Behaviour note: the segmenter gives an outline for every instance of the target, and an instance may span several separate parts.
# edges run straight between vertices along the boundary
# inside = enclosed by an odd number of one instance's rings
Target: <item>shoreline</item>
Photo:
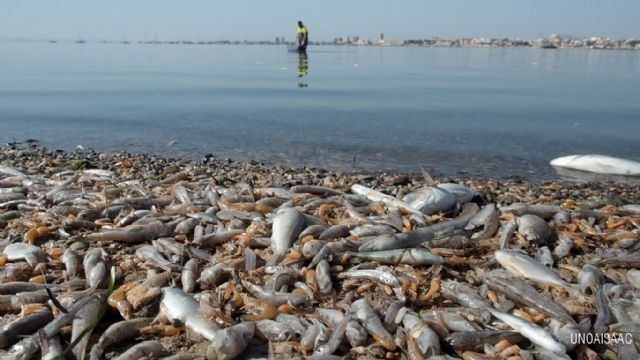
[[[90,149],[69,151],[59,150],[50,150],[36,146],[28,148],[14,149],[0,148],[0,164],[4,164],[7,159],[13,159],[18,165],[21,158],[25,157],[35,158],[40,161],[47,159],[56,159],[59,171],[72,171],[90,169],[110,170],[118,174],[118,168],[123,160],[136,162],[140,166],[154,166],[141,178],[139,172],[137,180],[149,180],[162,181],[171,176],[184,171],[194,171],[201,175],[208,172],[220,183],[228,182],[236,184],[263,175],[278,173],[288,175],[290,179],[281,183],[274,183],[269,186],[289,186],[302,185],[333,186],[346,189],[354,183],[365,180],[367,186],[377,186],[386,184],[390,187],[410,185],[412,187],[426,186],[425,174],[437,183],[455,182],[467,185],[479,185],[494,184],[499,187],[517,185],[532,188],[550,186],[571,189],[597,189],[601,191],[611,188],[620,188],[629,199],[625,202],[624,198],[618,199],[619,205],[640,203],[640,182],[625,183],[612,181],[610,177],[604,176],[605,181],[578,181],[566,179],[539,180],[516,174],[502,177],[478,177],[463,175],[455,176],[434,172],[417,172],[376,169],[323,168],[310,165],[298,166],[294,164],[278,163],[250,160],[236,160],[229,158],[219,159],[210,154],[199,161],[188,158],[173,158],[151,153],[101,152]],[[598,179],[598,174],[585,173],[593,179]]]

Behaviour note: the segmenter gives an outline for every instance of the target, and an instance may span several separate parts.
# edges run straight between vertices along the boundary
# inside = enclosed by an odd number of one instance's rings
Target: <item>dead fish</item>
[[[559,354],[564,354],[566,350],[565,346],[554,339],[552,335],[542,328],[535,324],[525,320],[519,317],[504,313],[489,307],[487,310],[495,317],[504,322],[510,326],[532,342],[537,345],[552,352]]]
[[[530,285],[525,283],[518,279],[512,278],[505,278],[498,276],[491,276],[491,272],[483,279],[489,288],[505,295],[510,299],[518,303],[537,309],[548,316],[562,321],[565,323],[575,323],[575,320],[567,313],[566,309],[551,299],[544,295],[539,293],[535,288]]]
[[[53,315],[50,309],[46,307],[43,307],[34,313],[29,315],[20,317],[12,321],[4,323],[0,328],[0,349],[4,349],[14,344],[20,337],[34,333],[53,319]]]
[[[65,265],[65,269],[68,275],[73,278],[78,276],[80,270],[80,266],[82,259],[79,254],[75,251],[71,249],[66,249],[62,256],[62,261]]]
[[[276,217],[274,219],[272,230],[271,242],[272,250],[277,257],[285,254],[291,246],[293,242],[298,236],[304,225],[304,217],[296,210],[292,208],[285,208],[279,210]]]
[[[551,205],[535,204],[515,203],[508,206],[502,207],[500,209],[502,213],[511,213],[515,214],[519,216],[529,215],[534,215],[540,217],[544,219],[549,219],[562,210],[560,206]]]
[[[135,253],[137,258],[143,261],[148,262],[164,270],[169,271],[174,268],[174,264],[169,261],[165,258],[162,255],[154,246],[150,245],[145,245],[138,248]]]
[[[287,325],[272,320],[267,319],[255,322],[257,332],[264,338],[269,341],[276,342],[281,342],[290,341],[294,336],[293,330]]]
[[[212,341],[219,332],[219,328],[213,323],[203,317],[199,310],[199,304],[193,297],[180,289],[175,287],[166,287],[162,289],[161,310],[170,321],[184,326],[206,338],[207,340]]]
[[[110,350],[115,345],[119,344],[125,340],[134,338],[140,335],[140,330],[145,327],[151,324],[153,318],[135,318],[137,319],[126,320],[114,323],[103,332],[98,341],[91,350],[90,355],[91,360],[98,360],[104,358],[104,352]]]
[[[318,240],[330,240],[349,236],[350,226],[343,224],[337,224],[339,225],[334,225],[328,228],[319,235]]]
[[[502,226],[500,231],[499,244],[499,248],[502,249],[506,249],[509,247],[509,243],[512,237],[515,232],[517,227],[515,222],[513,221],[506,221]]]
[[[46,254],[40,247],[33,245],[25,243],[14,243],[6,246],[2,253],[10,261],[22,260],[23,259],[27,261],[32,267],[39,263],[46,261]]]
[[[521,342],[525,338],[516,331],[492,330],[483,330],[481,331],[477,331],[455,332],[447,336],[446,341],[457,351],[483,351],[485,344],[494,345],[500,341],[505,339],[514,344]]]
[[[455,207],[456,201],[456,197],[448,191],[441,188],[433,187],[428,187],[424,188],[418,189],[403,197],[401,200],[413,208],[427,215],[430,215],[438,213],[451,211]]]
[[[627,271],[626,276],[627,281],[630,285],[636,289],[640,289],[640,270],[635,269],[631,269]]]
[[[76,315],[82,308],[96,298],[88,296],[79,300],[68,309],[68,313],[62,313],[55,318],[46,325],[37,333],[28,337],[24,338],[10,348],[7,352],[7,360],[27,360],[32,358],[37,354],[40,349],[39,340],[41,337],[50,338],[58,334],[58,333],[62,327],[70,323]]]
[[[335,352],[342,341],[344,335],[348,324],[351,320],[351,314],[347,313],[339,324],[338,324],[326,343],[316,348],[313,355],[320,355],[320,356],[333,354]]]
[[[519,252],[507,250],[497,250],[494,254],[496,260],[506,269],[513,273],[514,275],[530,279],[547,284],[552,284],[566,287],[569,285],[554,272],[529,256]]]
[[[90,327],[97,317],[102,304],[100,300],[93,297],[90,302],[79,311],[73,321],[71,338],[75,340],[83,332]],[[90,333],[81,339],[79,343],[72,349],[73,353],[77,359],[85,359],[86,348],[90,337]]]
[[[470,202],[477,194],[473,191],[467,187],[459,184],[453,183],[443,183],[435,185],[439,188],[449,192],[455,196],[459,204],[464,204]]]
[[[421,320],[417,315],[407,312],[403,319],[404,328],[408,331],[407,335],[413,337],[415,340],[416,344],[423,356],[429,357],[441,354],[439,339],[438,335]]]
[[[133,346],[126,351],[114,360],[128,360],[149,359],[158,358],[165,353],[163,346],[159,341],[151,340],[147,340],[139,343]]]
[[[331,280],[330,269],[330,264],[325,260],[321,260],[316,267],[316,280],[318,288],[318,292],[322,295],[330,295],[333,291],[333,285]]]
[[[472,217],[464,228],[466,230],[474,230],[478,228],[482,228],[482,230],[474,233],[471,237],[472,240],[476,240],[487,239],[493,236],[497,231],[500,226],[500,223],[498,217],[498,212],[496,209],[494,204],[490,204],[485,206]]]
[[[354,270],[344,271],[338,274],[338,279],[346,279],[350,278],[371,280],[383,285],[387,285],[391,287],[400,301],[404,302],[406,299],[401,286],[397,278],[389,269],[381,267],[382,268],[374,269]]]
[[[393,338],[384,327],[381,321],[373,311],[366,298],[362,298],[351,303],[351,309],[355,316],[361,324],[377,342],[389,351],[394,351],[396,347],[395,342]]]
[[[285,304],[289,304],[293,306],[298,306],[307,302],[306,297],[296,294],[290,293],[286,293],[269,290],[264,289],[259,286],[243,280],[241,283],[245,289],[258,299],[277,307]]]
[[[359,247],[359,252],[391,250],[415,247],[425,242],[427,242],[435,238],[436,234],[429,228],[422,228],[408,233],[390,234],[380,235],[368,241]],[[452,232],[454,228],[451,228],[447,231],[441,233]]]
[[[243,322],[221,330],[219,335],[209,344],[207,351],[207,360],[230,360],[234,359],[245,351],[249,343],[254,336],[255,326],[253,322]]]
[[[196,284],[196,280],[199,275],[199,265],[196,259],[192,258],[185,264],[182,271],[181,280],[184,292],[189,293],[194,292]]]
[[[558,241],[556,246],[553,251],[553,255],[560,259],[561,259],[569,255],[574,245],[570,237],[564,232],[558,232]]]
[[[422,216],[421,212],[403,201],[399,200],[394,197],[385,194],[358,184],[354,184],[351,188],[351,191],[356,194],[367,197],[370,201],[380,202],[384,203],[386,206],[397,209],[400,209],[412,214],[417,214]]]
[[[341,196],[345,194],[341,191],[325,187],[305,185],[298,185],[290,188],[290,193],[307,193],[320,196]]]
[[[169,235],[171,230],[169,227],[159,222],[156,222],[144,225],[133,225],[118,229],[113,229],[87,235],[87,239],[90,241],[100,241],[104,242],[115,241],[120,241],[130,243],[149,241],[159,237]]]
[[[580,287],[583,291],[587,290],[589,291],[597,286],[604,284],[605,280],[605,276],[603,272],[597,267],[590,264],[585,264],[580,272],[578,273],[577,280]]]
[[[545,240],[549,238],[552,233],[550,228],[545,220],[540,217],[531,214],[527,214],[517,218],[518,232],[519,233],[527,238],[528,241],[540,242]]]
[[[438,255],[436,255],[427,250],[418,248],[414,248],[410,249],[402,249],[382,251],[360,252],[346,252],[346,254],[350,256],[372,261],[376,261],[383,264],[390,264],[394,265],[401,264],[407,264],[415,266],[440,264],[444,264],[444,258]]]
[[[316,339],[320,333],[321,329],[325,327],[321,322],[313,318],[309,319],[312,323],[306,330],[302,336],[300,341],[300,345],[303,351],[307,351],[313,350]]]
[[[242,234],[245,231],[236,229],[234,230],[230,230],[204,235],[198,239],[194,239],[194,245],[201,247],[201,248],[214,247],[229,241],[235,236]]]
[[[107,280],[107,267],[104,255],[104,250],[100,248],[92,248],[86,252],[83,262],[83,266],[88,287],[93,288],[97,288],[105,285]]]

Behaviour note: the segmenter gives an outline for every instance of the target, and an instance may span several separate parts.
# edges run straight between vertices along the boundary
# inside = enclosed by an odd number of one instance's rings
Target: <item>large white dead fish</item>
[[[441,212],[446,212],[453,209],[456,203],[456,197],[448,191],[437,187],[427,187],[418,189],[406,195],[401,200],[413,208],[418,210],[427,215],[435,214]]]
[[[496,260],[506,269],[516,276],[531,279],[538,282],[546,284],[551,284],[565,287],[569,286],[564,280],[553,271],[534,259],[525,254],[519,252],[508,250],[496,250],[494,254]]]
[[[284,208],[279,210],[273,221],[271,241],[271,246],[275,255],[279,256],[285,254],[289,249],[294,241],[303,229],[305,218],[300,212],[293,208]]]
[[[394,209],[401,209],[409,213],[422,215],[422,213],[408,204],[403,201],[399,200],[394,197],[364,186],[357,184],[352,185],[351,190],[354,194],[360,195],[365,197],[372,201],[376,201],[384,203],[388,207]]]
[[[601,155],[572,155],[554,159],[550,163],[552,166],[602,174],[633,176],[640,176],[640,162]]]

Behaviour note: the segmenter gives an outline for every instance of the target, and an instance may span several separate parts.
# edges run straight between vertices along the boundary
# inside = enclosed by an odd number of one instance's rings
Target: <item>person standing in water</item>
[[[308,43],[308,30],[301,21],[298,21],[298,28],[297,32],[298,42],[298,47],[299,51],[306,51],[306,50]]]

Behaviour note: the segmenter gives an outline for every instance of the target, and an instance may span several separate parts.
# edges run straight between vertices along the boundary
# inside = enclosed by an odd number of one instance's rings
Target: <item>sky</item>
[[[636,15],[640,13],[640,0],[374,0],[313,0],[302,1],[280,0],[240,0],[226,1],[204,0],[0,0],[0,39],[17,38],[70,40],[81,38],[88,40],[152,40],[157,36],[158,40],[274,40],[276,36],[294,39],[297,19],[303,20],[308,26],[311,40],[331,40],[340,36],[359,36],[365,38],[376,38],[383,32],[387,39],[410,39],[480,37],[533,39],[555,33],[562,35],[585,36],[601,35],[616,38],[640,37],[640,23]]]

